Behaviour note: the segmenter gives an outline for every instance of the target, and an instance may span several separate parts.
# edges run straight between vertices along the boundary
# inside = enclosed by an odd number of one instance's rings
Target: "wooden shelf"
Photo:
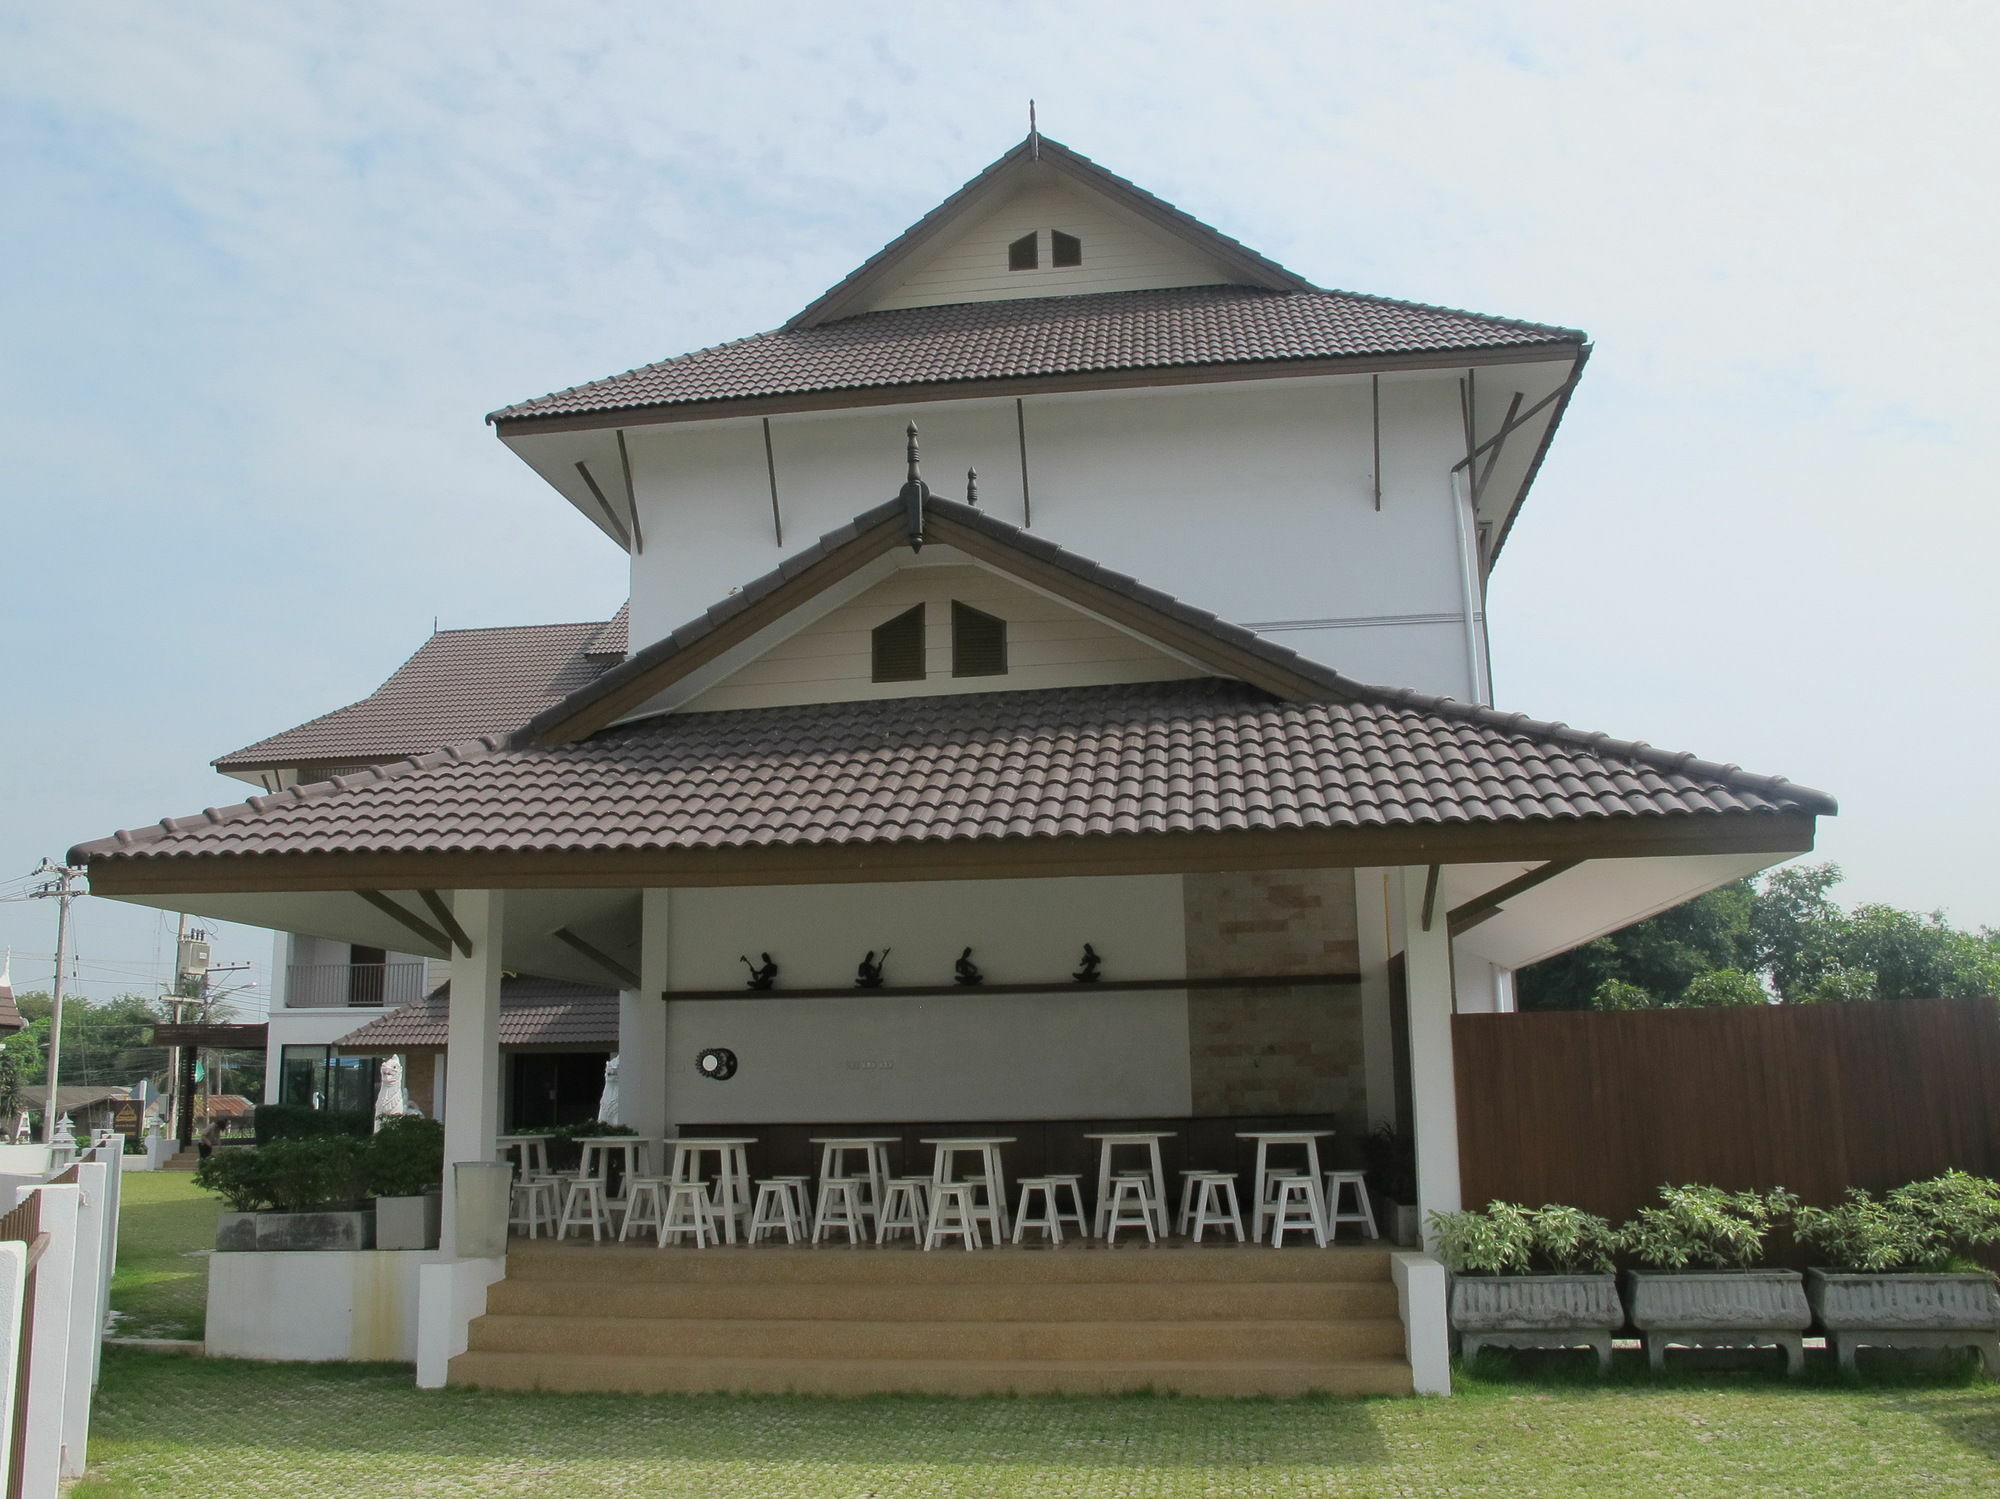
[[[719,1001],[744,1000],[829,999],[845,997],[972,997],[982,994],[1015,995],[1025,994],[1276,988],[1309,985],[1358,985],[1359,973],[1341,972],[1261,976],[1209,976],[1156,979],[1102,979],[1090,984],[1061,979],[1038,983],[983,983],[971,985],[848,987],[698,990],[666,990],[661,993],[662,1000]]]

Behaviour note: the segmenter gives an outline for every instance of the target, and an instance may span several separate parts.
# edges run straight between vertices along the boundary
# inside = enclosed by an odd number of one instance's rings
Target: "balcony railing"
[[[286,1008],[395,1007],[422,995],[426,965],[422,961],[376,964],[288,964]]]

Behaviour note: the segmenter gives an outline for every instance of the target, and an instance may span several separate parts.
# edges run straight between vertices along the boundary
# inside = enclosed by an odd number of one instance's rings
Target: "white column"
[[[1412,1109],[1414,1121],[1420,1215],[1427,1226],[1430,1213],[1458,1211],[1461,1196],[1452,1031],[1453,985],[1450,943],[1442,897],[1438,900],[1429,931],[1423,930],[1422,919],[1428,870],[1420,865],[1401,869],[1402,925],[1406,969]]]
[[[666,1003],[660,996],[668,986],[671,898],[669,889],[648,889],[642,892],[639,988],[621,992],[619,1005],[620,1105],[625,1123],[643,1138],[662,1139],[667,1134]],[[653,1162],[655,1171],[664,1171],[664,1161]]]
[[[291,933],[279,932],[274,936],[271,979],[269,990],[269,1012],[274,1018],[289,1005],[290,970],[294,939]],[[267,1045],[263,1097],[266,1102],[280,1102],[282,1085],[282,1042],[271,1036],[267,1028],[267,1038],[272,1043]]]
[[[1393,1026],[1387,968],[1393,945],[1392,919],[1394,910],[1392,869],[1362,868],[1354,871],[1355,882],[1362,1018],[1362,1054],[1369,1127],[1395,1123],[1395,1075]]]
[[[447,1027],[444,1141],[445,1181],[442,1244],[452,1255],[462,1252],[456,1237],[456,1210],[453,1165],[463,1162],[492,1162],[496,1156],[495,1140],[499,1130],[500,1080],[499,1021],[506,891],[464,890],[453,893],[453,912],[473,946],[471,954],[454,961]]]

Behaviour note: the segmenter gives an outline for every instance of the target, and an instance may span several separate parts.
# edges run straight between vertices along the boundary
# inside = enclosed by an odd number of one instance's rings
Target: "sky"
[[[15,899],[40,859],[112,831],[243,799],[210,758],[367,694],[434,628],[605,618],[623,598],[622,554],[497,443],[481,418],[497,406],[779,324],[1021,137],[1031,96],[1045,131],[1320,284],[1585,328],[1596,353],[1491,586],[1498,704],[1783,775],[1840,796],[1819,848],[1848,872],[1840,893],[2000,925],[1991,762],[1999,509],[1990,441],[1999,10],[1960,4],[1236,4],[648,4],[98,3],[0,9],[0,936],[18,989],[47,986],[55,903]],[[77,992],[157,991],[173,918],[89,898],[76,905]],[[249,964],[230,984],[268,984],[269,935],[221,927],[216,961]]]

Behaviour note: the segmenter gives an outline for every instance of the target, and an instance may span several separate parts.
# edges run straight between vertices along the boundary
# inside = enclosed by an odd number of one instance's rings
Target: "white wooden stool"
[[[970,1181],[941,1181],[933,1183],[928,1220],[923,1246],[926,1251],[935,1248],[941,1239],[958,1236],[968,1252],[981,1247],[979,1220],[982,1213],[977,1200],[978,1183]]]
[[[788,1244],[796,1244],[802,1235],[804,1227],[793,1182],[779,1179],[768,1179],[757,1183],[747,1236],[750,1243],[760,1242],[767,1234],[782,1231]]]
[[[801,1236],[805,1235],[812,1220],[813,1213],[812,1178],[808,1175],[785,1175],[773,1177],[768,1180],[786,1185],[790,1191],[796,1212]]]
[[[894,1235],[908,1230],[914,1240],[920,1240],[925,1233],[928,1217],[928,1193],[931,1183],[929,1178],[904,1177],[891,1179],[886,1183],[876,1224],[876,1243],[885,1243]]]
[[[1326,1226],[1329,1238],[1337,1238],[1339,1226],[1344,1223],[1356,1223],[1362,1226],[1365,1238],[1372,1240],[1380,1238],[1365,1182],[1366,1172],[1359,1170],[1332,1170],[1325,1173]],[[1358,1211],[1346,1212],[1341,1210],[1343,1188],[1352,1187]]]
[[[1113,1179],[1109,1203],[1100,1205],[1100,1217],[1105,1224],[1104,1236],[1108,1244],[1115,1244],[1119,1227],[1143,1227],[1150,1243],[1158,1243],[1150,1175],[1120,1175]]]
[[[1251,1233],[1253,1238],[1262,1239],[1268,1223],[1274,1218],[1282,1182],[1302,1177],[1303,1173],[1297,1168],[1267,1166],[1257,1184],[1259,1195],[1254,1209]]]
[[[621,1243],[627,1240],[636,1228],[657,1230],[665,1216],[666,1189],[672,1184],[665,1177],[627,1177],[624,1215],[618,1238]]]
[[[604,1183],[596,1177],[583,1177],[567,1182],[557,1238],[566,1238],[573,1227],[590,1226],[594,1242],[601,1241],[606,1230],[612,1226],[610,1206],[604,1190]]]
[[[1271,1206],[1271,1243],[1273,1247],[1281,1247],[1284,1234],[1290,1232],[1310,1232],[1321,1249],[1326,1247],[1326,1230],[1318,1209],[1316,1184],[1311,1177],[1297,1175],[1279,1178],[1275,1202]]]
[[[867,1230],[864,1191],[866,1179],[838,1177],[831,1179],[822,1179],[811,1242],[818,1245],[829,1229],[838,1228],[846,1232],[850,1245],[866,1242]]]
[[[1237,1242],[1243,1242],[1246,1237],[1236,1193],[1236,1182],[1233,1174],[1222,1172],[1200,1172],[1193,1175],[1188,1184],[1194,1195],[1190,1220],[1193,1242],[1201,1243],[1205,1227],[1232,1228]]]
[[[527,1237],[535,1239],[543,1228],[556,1233],[560,1215],[561,1182],[549,1177],[534,1177],[514,1183],[509,1225],[524,1228]]]
[[[1182,1178],[1182,1189],[1178,1211],[1175,1221],[1175,1233],[1182,1236],[1190,1235],[1194,1216],[1199,1178],[1221,1174],[1213,1171],[1197,1169],[1183,1169],[1180,1174]]]
[[[1040,1178],[1053,1185],[1052,1201],[1055,1208],[1055,1216],[1059,1224],[1074,1223],[1079,1238],[1090,1238],[1090,1225],[1081,1199],[1080,1176],[1073,1174],[1050,1174]],[[1062,1200],[1061,1193],[1066,1189],[1069,1194],[1070,1208],[1066,1210],[1061,1206]]]
[[[714,1242],[717,1211],[705,1185],[699,1182],[677,1181],[668,1185],[665,1211],[657,1233],[657,1244],[663,1248],[669,1240],[692,1234],[697,1248],[707,1248]]]
[[[1037,1228],[1044,1231],[1051,1245],[1059,1247],[1062,1242],[1062,1226],[1057,1201],[1057,1185],[1051,1177],[1027,1177],[1018,1179],[1019,1194],[1012,1234],[1012,1244],[1021,1244],[1024,1229]],[[1031,1214],[1031,1198],[1040,1197],[1042,1211],[1038,1214]]]

